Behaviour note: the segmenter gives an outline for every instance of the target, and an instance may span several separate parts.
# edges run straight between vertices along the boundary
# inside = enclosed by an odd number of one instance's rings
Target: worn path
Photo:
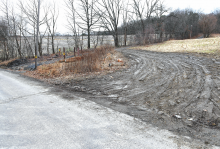
[[[90,149],[117,148],[145,149],[147,148],[154,149],[189,148],[206,147],[211,148],[211,146],[206,146],[201,142],[192,139],[188,137],[179,137],[166,130],[160,130],[155,127],[143,123],[139,120],[132,117],[99,105],[95,103],[73,95],[71,97],[71,101],[65,100],[60,96],[55,95],[49,91],[53,90],[51,87],[45,86],[38,82],[29,80],[18,75],[0,70],[0,148],[37,148],[72,148],[76,149],[79,148]]]

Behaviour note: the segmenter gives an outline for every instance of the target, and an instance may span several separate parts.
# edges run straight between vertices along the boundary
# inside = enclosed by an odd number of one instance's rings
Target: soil
[[[52,91],[56,94],[60,94],[58,89],[68,91],[63,97],[71,101],[71,94],[76,94],[87,99],[113,109],[133,116],[160,128],[169,130],[183,136],[189,136],[193,138],[202,140],[206,144],[208,144],[220,146],[220,68],[220,60],[208,56],[202,55],[201,56],[184,53],[165,53],[140,50],[131,50],[126,48],[116,49],[123,54],[129,61],[127,62],[128,68],[118,69],[105,75],[92,75],[92,77],[62,78],[58,84],[57,81],[51,80],[51,83],[55,86]]]
[[[220,60],[206,57],[203,55],[199,57],[191,54],[153,52],[138,50],[130,50],[123,48],[117,50],[123,53],[129,60],[129,68],[116,71],[103,76],[97,76],[85,79],[74,79],[66,81],[64,79],[59,88],[69,91],[70,95],[68,97],[73,93],[85,98],[113,109],[131,115],[155,126],[172,131],[180,135],[187,136],[204,141],[204,143],[220,146],[220,73]]]

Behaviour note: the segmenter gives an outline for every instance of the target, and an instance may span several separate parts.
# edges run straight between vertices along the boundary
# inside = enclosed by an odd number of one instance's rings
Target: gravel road
[[[159,129],[143,122],[138,119],[102,106],[73,94],[67,100],[61,97],[68,94],[52,86],[45,85],[41,82],[37,82],[21,76],[17,74],[13,74],[0,69],[0,148],[20,148],[24,149],[37,148],[59,148],[90,149],[88,148],[97,149],[110,148],[115,149],[119,148],[144,149],[148,148],[153,149],[171,149],[180,148],[184,149],[191,148],[219,148],[214,146],[208,145],[198,140],[194,140],[189,137],[178,136],[166,130]],[[59,96],[52,92],[57,89],[57,93]]]
[[[81,96],[113,109],[133,116],[153,125],[170,130],[178,134],[187,136],[201,140],[207,144],[211,144],[220,146],[220,68],[220,61],[213,59],[193,56],[189,54],[152,52],[139,50],[131,50],[123,48],[117,50],[121,52],[130,60],[130,68],[125,70],[118,71],[114,73],[103,76],[98,76],[92,79],[76,80],[72,80],[63,84],[63,88],[65,88],[72,92],[76,92]]]

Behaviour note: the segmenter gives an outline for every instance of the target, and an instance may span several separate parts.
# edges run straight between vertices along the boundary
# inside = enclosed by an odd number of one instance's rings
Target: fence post
[[[76,56],[76,52],[75,54],[76,50],[74,46],[74,56]]]
[[[60,54],[61,50],[59,47],[59,57],[61,53]]]

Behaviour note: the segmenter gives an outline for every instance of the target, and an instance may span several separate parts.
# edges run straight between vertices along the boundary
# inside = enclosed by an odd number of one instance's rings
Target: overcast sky
[[[168,7],[170,7],[174,9],[180,8],[181,9],[187,8],[191,8],[195,10],[199,10],[199,9],[203,11],[205,13],[210,13],[216,9],[216,8],[220,8],[220,0],[165,0],[165,4],[166,3]]]

